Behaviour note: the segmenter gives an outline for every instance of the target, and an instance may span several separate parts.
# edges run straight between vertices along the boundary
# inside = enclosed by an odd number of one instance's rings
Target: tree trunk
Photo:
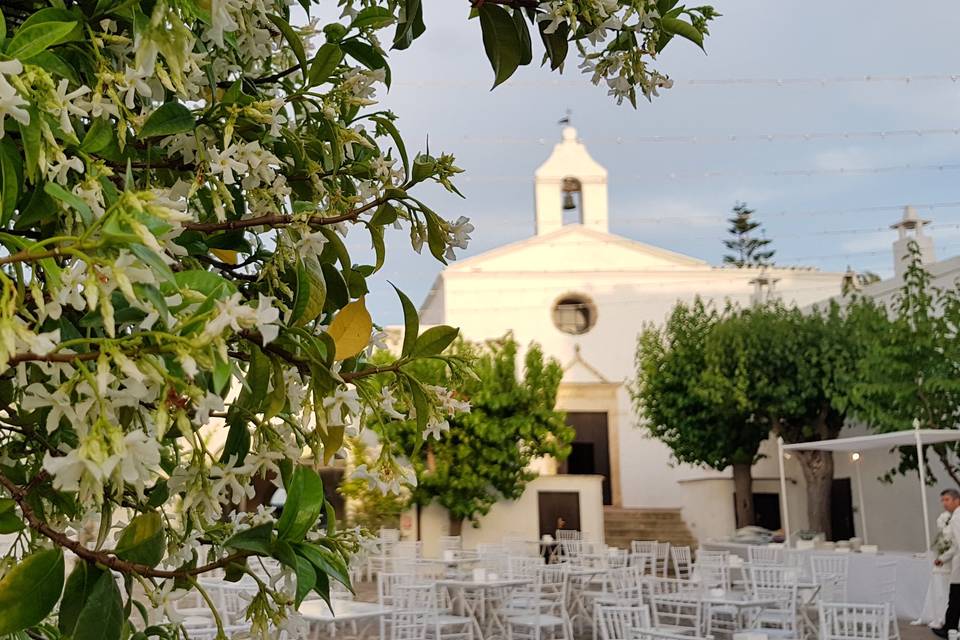
[[[755,515],[753,501],[751,464],[733,464],[733,471],[735,494],[736,518],[737,528],[755,524]]]
[[[449,536],[461,536],[463,520],[454,516],[452,512],[448,512],[449,518]]]
[[[834,462],[832,452],[826,451],[798,451],[797,455],[803,471],[807,487],[807,508],[809,527],[812,531],[824,532],[827,540],[832,540],[831,503],[832,483],[834,471]]]

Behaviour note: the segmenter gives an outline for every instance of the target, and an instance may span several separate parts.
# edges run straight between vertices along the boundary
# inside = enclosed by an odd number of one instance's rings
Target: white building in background
[[[677,301],[692,301],[696,295],[723,305],[727,299],[743,305],[775,295],[786,302],[804,306],[840,294],[844,275],[807,268],[734,268],[713,266],[700,259],[610,233],[607,171],[591,157],[574,128],[567,126],[549,158],[535,171],[534,236],[458,262],[442,271],[422,307],[422,323],[458,326],[465,338],[475,341],[499,337],[511,331],[520,344],[539,342],[546,353],[566,365],[558,403],[578,433],[572,454],[560,470],[563,474],[602,475],[602,502],[606,506],[608,538],[617,537],[609,522],[615,515],[622,521],[625,509],[642,519],[645,510],[678,509],[696,538],[728,535],[735,528],[732,475],[673,463],[668,447],[646,435],[636,423],[627,384],[635,376],[634,356],[637,337],[645,323],[662,323]],[[755,490],[769,518],[779,518],[775,461],[767,460],[757,466]],[[804,514],[803,488],[791,492],[792,514]],[[468,534],[476,540],[495,540],[495,531],[485,520],[480,531]],[[791,482],[803,484],[799,469],[790,469]],[[540,511],[559,508],[548,500],[539,502]],[[497,506],[488,518],[496,520],[505,507]],[[539,503],[525,495],[531,506]],[[547,524],[555,518],[541,517]]]

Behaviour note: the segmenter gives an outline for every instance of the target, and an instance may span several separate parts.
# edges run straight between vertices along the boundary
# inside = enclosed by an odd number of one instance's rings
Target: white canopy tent
[[[789,543],[791,533],[786,491],[786,479],[784,465],[785,453],[792,451],[808,451],[815,450],[859,454],[855,457],[861,520],[864,542],[867,542],[865,506],[863,499],[862,481],[860,477],[859,456],[860,452],[873,449],[889,449],[895,447],[916,446],[919,464],[921,504],[922,504],[925,537],[924,548],[928,548],[931,542],[929,512],[926,497],[926,488],[927,480],[923,446],[947,442],[960,441],[960,430],[950,429],[919,429],[917,422],[913,430],[791,444],[784,444],[782,438],[778,438],[781,507],[783,514],[785,540]]]

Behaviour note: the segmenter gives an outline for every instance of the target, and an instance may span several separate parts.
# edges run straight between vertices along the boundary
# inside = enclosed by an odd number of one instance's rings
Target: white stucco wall
[[[578,492],[580,497],[580,512],[581,530],[585,539],[602,543],[604,539],[601,476],[573,475],[539,476],[530,482],[519,499],[512,501],[502,501],[494,505],[489,513],[480,520],[478,528],[465,522],[461,532],[464,548],[471,549],[482,543],[499,544],[505,536],[516,535],[532,541],[539,539],[538,493],[542,491]],[[420,526],[419,537],[423,542],[425,557],[436,557],[440,556],[439,537],[449,533],[449,521],[446,510],[439,506],[432,504],[421,510],[419,520]],[[406,539],[417,539],[415,509],[404,515],[404,523],[411,525],[403,532]]]

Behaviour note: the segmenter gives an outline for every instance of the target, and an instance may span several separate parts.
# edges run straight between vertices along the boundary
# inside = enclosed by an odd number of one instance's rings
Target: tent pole
[[[786,489],[786,484],[784,462],[784,452],[783,448],[784,442],[782,437],[777,438],[780,481],[780,493],[784,532],[784,541],[787,548],[790,548],[791,528],[790,530],[789,512]]]
[[[862,531],[863,543],[868,545],[867,520],[865,510],[865,503],[863,493],[863,487],[861,469],[861,465],[862,455],[857,451],[854,463],[856,472],[858,496]]]
[[[927,481],[924,455],[919,427],[920,421],[915,419],[913,423],[917,452],[918,465],[920,481],[921,502],[922,506],[925,538],[923,546],[924,551],[928,551],[931,543],[931,539],[929,513],[926,497],[926,487]]]

